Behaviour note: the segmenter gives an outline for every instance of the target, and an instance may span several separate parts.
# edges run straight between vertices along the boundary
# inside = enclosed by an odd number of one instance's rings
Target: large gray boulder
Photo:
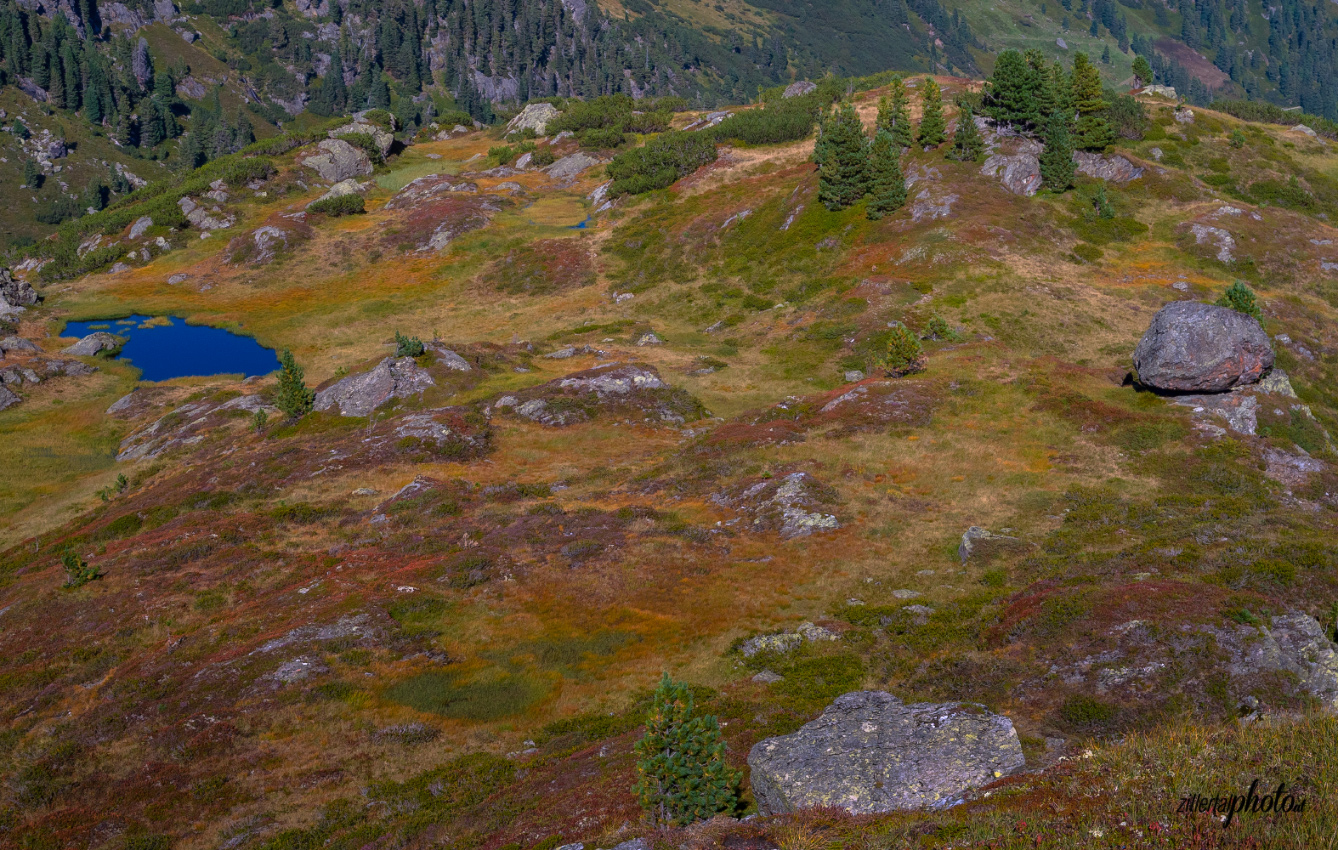
[[[368,372],[350,376],[317,393],[315,400],[315,410],[337,410],[341,415],[351,417],[366,417],[379,407],[395,398],[402,398],[421,393],[435,384],[430,374],[409,357],[399,358],[388,357]]]
[[[331,183],[338,183],[353,177],[372,175],[373,166],[366,152],[340,139],[328,139],[317,145],[317,151],[307,155],[302,160],[302,165],[315,171],[322,179]]]
[[[811,81],[796,81],[788,86],[783,93],[783,98],[790,98],[804,96],[814,91],[819,87]]]
[[[105,351],[116,351],[124,344],[124,340],[110,333],[99,331],[83,337],[79,341],[63,350],[64,354],[76,356],[93,356]]]
[[[959,802],[965,793],[1021,769],[1025,763],[1020,742],[1010,720],[967,703],[905,704],[885,691],[850,692],[836,699],[821,716],[790,735],[762,740],[748,754],[753,792],[763,814],[780,814],[813,807],[838,807],[856,815],[902,810],[945,807]]]
[[[560,113],[556,107],[548,103],[537,103],[528,105],[507,124],[506,130],[508,134],[528,129],[533,131],[539,136],[546,136],[548,124],[558,117]]]
[[[24,281],[14,279],[8,269],[0,269],[0,302],[11,307],[24,307],[36,305],[39,300],[39,296],[30,284]]]
[[[1171,392],[1222,392],[1259,381],[1274,365],[1274,354],[1267,334],[1255,319],[1232,309],[1195,302],[1175,302],[1165,306],[1156,314],[1133,354],[1133,364],[1141,383],[1155,389]]]
[[[995,154],[988,157],[981,169],[981,175],[999,178],[1007,190],[1015,194],[1026,196],[1034,196],[1039,189],[1042,181],[1038,157],[1030,153],[1021,153],[1014,155]]]
[[[582,152],[578,152],[562,158],[546,169],[547,175],[555,181],[564,182],[574,181],[582,173],[595,165],[599,165],[602,161]]]
[[[393,134],[374,124],[359,121],[351,123],[329,131],[327,135],[333,141],[349,135],[362,135],[370,137],[384,160],[393,146],[395,140]]]

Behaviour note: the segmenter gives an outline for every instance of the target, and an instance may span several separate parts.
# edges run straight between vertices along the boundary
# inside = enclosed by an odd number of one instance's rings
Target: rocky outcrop
[[[40,350],[32,341],[20,336],[11,335],[0,339],[0,360],[6,355],[13,352],[38,354]]]
[[[1076,171],[1087,176],[1118,184],[1127,183],[1142,176],[1143,170],[1124,157],[1117,155],[1105,155],[1083,151],[1075,151],[1073,155]]]
[[[1133,364],[1141,384],[1162,391],[1189,393],[1216,393],[1259,381],[1273,366],[1274,354],[1269,340],[1259,323],[1251,317],[1228,308],[1194,302],[1175,302],[1164,307],[1157,313],[1133,354]]]
[[[323,411],[336,410],[344,417],[365,417],[391,400],[421,393],[435,384],[430,374],[409,357],[399,358],[388,357],[370,371],[347,377],[316,394],[315,409]]]
[[[814,91],[818,88],[816,84],[810,81],[798,81],[789,85],[785,90],[783,94],[783,98],[790,98],[804,96]]]
[[[1228,658],[1225,671],[1234,677],[1263,673],[1283,672],[1292,675],[1301,689],[1314,698],[1329,712],[1338,712],[1338,648],[1315,618],[1296,612],[1273,617],[1268,627],[1232,627],[1210,630],[1214,640]]]
[[[0,386],[0,412],[22,402],[22,397],[5,386]]]
[[[300,160],[302,165],[313,170],[324,180],[333,184],[355,177],[372,175],[373,169],[372,163],[366,152],[340,139],[328,139],[319,144],[316,151],[305,155]]]
[[[271,418],[280,416],[281,412],[265,402],[257,395],[243,395],[221,403],[204,400],[183,404],[152,422],[135,430],[120,443],[117,460],[122,461],[155,458],[167,452],[199,445],[211,431],[226,427],[251,427],[240,424],[261,409]],[[134,399],[136,392],[112,405],[109,411],[128,412],[136,407]]]
[[[394,135],[377,125],[365,122],[354,122],[329,131],[327,135],[330,140],[340,140],[343,136],[356,135],[369,136],[379,152],[383,161],[388,155],[395,142]]]
[[[942,808],[960,802],[967,792],[1021,769],[1025,763],[1018,735],[1008,719],[967,703],[905,703],[885,691],[850,692],[836,699],[821,716],[790,735],[760,741],[748,755],[752,787],[760,810],[765,814],[778,814],[816,807],[837,807],[857,815],[901,810]]]
[[[973,555],[978,557],[1000,547],[1001,543],[1004,546],[1018,542],[1016,537],[995,534],[987,529],[977,526],[971,526],[963,535],[959,543],[958,554],[962,563],[966,563]]]
[[[36,305],[40,299],[38,293],[26,281],[14,279],[8,269],[0,269],[0,305],[11,307],[26,307]]]
[[[74,356],[94,356],[105,351],[112,352],[120,349],[125,340],[110,333],[99,331],[86,336],[64,350],[63,353]]]
[[[1015,155],[995,154],[988,157],[981,169],[982,176],[997,177],[1011,193],[1026,196],[1034,196],[1039,189],[1042,182],[1038,157],[1030,153],[1020,153]]]
[[[448,196],[454,193],[477,194],[478,190],[477,184],[457,179],[447,174],[434,174],[415,179],[394,195],[387,203],[385,208],[389,210],[412,209],[423,205],[435,199]]]
[[[528,105],[507,124],[506,130],[508,134],[531,129],[538,136],[547,136],[547,126],[560,115],[556,107],[548,103],[538,103]]]
[[[316,200],[319,202],[356,194],[361,194],[364,186],[355,179],[351,178],[335,184],[323,195]]]
[[[558,160],[552,165],[545,169],[545,173],[555,181],[564,183],[573,181],[590,168],[600,164],[600,160],[582,152],[577,152]]]
[[[177,203],[187,219],[193,226],[202,231],[209,231],[225,229],[232,226],[235,222],[234,217],[224,214],[216,205],[210,212],[189,197],[182,197]]]
[[[819,531],[835,530],[841,527],[838,518],[825,510],[837,502],[836,492],[805,472],[795,472],[778,479],[765,479],[730,493],[718,494],[712,498],[716,504],[734,509],[751,519],[751,527],[757,531],[770,530],[778,531],[783,538],[805,537]]]
[[[262,226],[249,233],[236,237],[229,242],[225,255],[226,262],[233,264],[266,265],[274,261],[282,254],[311,239],[313,232],[305,222],[280,215],[273,217]]]
[[[605,416],[621,417],[629,421],[678,424],[700,418],[704,412],[699,402],[685,391],[668,386],[653,367],[640,364],[612,363],[579,372],[515,394],[502,396],[494,402],[492,408],[548,426],[563,427]]]
[[[1193,235],[1197,245],[1208,245],[1217,249],[1215,256],[1218,261],[1229,264],[1234,259],[1233,252],[1236,246],[1234,238],[1229,232],[1221,228],[1197,223],[1190,225],[1190,231]]]

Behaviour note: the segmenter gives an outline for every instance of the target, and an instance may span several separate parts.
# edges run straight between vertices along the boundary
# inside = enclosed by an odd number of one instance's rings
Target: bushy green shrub
[[[957,340],[959,336],[942,316],[936,314],[931,317],[926,326],[926,337],[933,340]]]
[[[530,164],[538,168],[544,168],[553,164],[557,160],[556,156],[550,147],[545,146],[535,150]]]
[[[805,139],[812,133],[821,111],[820,101],[812,95],[770,102],[759,109],[752,109],[739,112],[717,125],[712,131],[720,142],[739,142],[752,145],[780,144]]]
[[[418,357],[423,355],[425,351],[425,347],[422,341],[416,337],[408,337],[397,331],[395,332],[396,350],[396,357]]]
[[[577,142],[584,148],[596,150],[616,148],[624,144],[627,138],[625,133],[620,128],[593,128],[576,133]]]
[[[1098,261],[1102,256],[1102,250],[1094,245],[1084,242],[1080,242],[1073,248],[1073,253],[1076,258],[1082,262],[1090,264]]]
[[[307,211],[333,217],[355,214],[361,214],[365,212],[365,202],[362,196],[355,193],[314,201],[307,206]]]
[[[1252,317],[1262,325],[1263,317],[1254,292],[1250,287],[1241,281],[1237,280],[1230,285],[1216,302],[1217,306],[1227,307]]]
[[[491,147],[488,151],[488,157],[493,160],[500,166],[505,166],[514,161],[519,152],[513,147],[504,145]]]
[[[923,370],[925,359],[923,348],[917,336],[904,325],[899,324],[890,329],[886,351],[878,365],[890,376],[902,376]]]
[[[666,673],[656,691],[647,717],[645,735],[634,747],[638,779],[635,788],[640,804],[651,820],[660,825],[683,826],[733,810],[737,803],[737,787],[741,775],[726,764],[724,742],[715,716],[696,716],[693,698],[687,684],[673,682]]]
[[[644,146],[619,154],[607,167],[608,176],[613,180],[609,193],[611,197],[641,193],[667,187],[683,177],[716,160],[717,154],[714,137],[706,134],[675,132],[656,137]]]
[[[1331,138],[1338,138],[1338,123],[1317,115],[1305,113],[1289,112],[1275,104],[1256,100],[1216,100],[1210,105],[1213,110],[1224,112],[1242,120],[1293,126],[1298,123],[1303,123],[1321,135]]]
[[[667,130],[672,119],[672,111],[655,102],[643,101],[639,103],[627,95],[617,94],[597,97],[589,101],[571,100],[566,103],[561,114],[548,125],[547,130],[553,134],[565,131],[575,133],[584,147],[617,147],[625,133],[653,133]]]
[[[72,589],[80,587],[102,576],[101,571],[96,567],[88,564],[84,559],[74,552],[67,552],[61,560],[67,576],[64,587]]]

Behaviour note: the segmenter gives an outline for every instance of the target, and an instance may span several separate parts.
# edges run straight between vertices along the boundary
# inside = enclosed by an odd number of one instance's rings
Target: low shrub
[[[717,152],[714,137],[702,134],[675,132],[656,137],[642,147],[619,154],[607,167],[608,176],[614,180],[609,191],[610,197],[642,193],[668,187],[678,180],[717,160]]]
[[[306,211],[332,217],[338,217],[365,213],[365,201],[361,195],[353,193],[335,197],[318,200],[308,205]]]
[[[890,376],[902,376],[923,370],[925,362],[924,350],[917,336],[906,327],[900,324],[890,329],[886,350],[878,365]]]
[[[67,552],[61,560],[67,576],[64,586],[71,589],[77,588],[101,577],[103,573],[96,567],[88,564],[84,559],[74,552]]]
[[[425,347],[423,342],[416,337],[408,337],[397,331],[395,332],[396,350],[396,357],[417,357],[422,356],[425,352]]]
[[[742,111],[721,122],[713,131],[716,139],[722,142],[733,141],[754,145],[779,144],[796,141],[806,138],[812,133],[821,110],[819,99],[813,95],[770,102],[761,108]]]

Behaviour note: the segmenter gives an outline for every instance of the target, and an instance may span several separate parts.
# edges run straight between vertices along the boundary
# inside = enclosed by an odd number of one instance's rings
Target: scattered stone
[[[1190,228],[1197,245],[1210,244],[1217,248],[1216,258],[1221,262],[1228,263],[1232,262],[1234,258],[1232,253],[1236,246],[1234,238],[1228,231],[1216,227],[1195,223]]]
[[[811,93],[817,90],[818,86],[814,82],[806,81],[797,81],[789,85],[782,94],[785,99],[803,96]]]
[[[1295,676],[1301,688],[1316,699],[1330,712],[1338,712],[1338,648],[1315,619],[1301,612],[1272,617],[1270,627],[1244,626],[1213,630],[1213,635],[1230,657],[1225,671],[1233,677],[1261,673],[1282,672]]]
[[[746,487],[735,495],[718,494],[712,498],[717,504],[735,508],[753,517],[752,526],[755,530],[776,530],[786,539],[807,536],[818,531],[839,529],[841,525],[836,516],[822,511],[824,507],[836,502],[836,493],[805,472],[796,472],[779,479],[766,479]]]
[[[190,279],[190,275],[185,273],[172,274],[167,280],[168,285],[177,285],[185,282]]]
[[[454,351],[437,342],[430,342],[425,345],[425,349],[433,353],[435,363],[451,370],[465,372],[471,371],[472,367],[466,359]]]
[[[315,409],[324,411],[337,409],[341,415],[349,417],[365,417],[381,406],[395,398],[402,398],[421,393],[435,383],[430,374],[409,357],[399,358],[388,357],[368,372],[346,377],[318,393],[315,400]]]
[[[920,592],[912,589],[897,589],[892,592],[893,597],[900,600],[905,600],[918,598],[924,595]]]
[[[886,692],[867,691],[846,694],[836,699],[821,716],[791,735],[766,739],[755,745],[748,755],[753,791],[762,814],[780,814],[816,807],[837,807],[858,815],[902,810],[947,807],[962,801],[969,791],[1024,768],[1025,762],[1018,736],[1010,720],[966,703],[921,703],[908,705]]]
[[[22,397],[10,389],[6,386],[0,386],[0,412],[22,402]]]
[[[664,340],[657,334],[653,332],[647,332],[637,337],[634,344],[639,347],[655,346],[664,344]]]
[[[799,647],[803,642],[803,637],[796,633],[782,633],[778,634],[757,636],[749,639],[740,646],[740,653],[746,658],[750,658],[762,652],[771,652],[779,654],[785,654]]]
[[[1154,147],[1149,150],[1149,154],[1155,162],[1160,162],[1164,156],[1164,152],[1158,147]]]
[[[152,218],[148,216],[142,216],[132,224],[129,233],[129,239],[139,239],[154,223]]]
[[[856,383],[865,379],[865,375],[863,371],[857,370],[847,370],[844,374],[844,380],[848,383]]]
[[[1312,457],[1302,449],[1297,448],[1297,455],[1269,447],[1262,453],[1266,464],[1265,475],[1271,479],[1289,488],[1304,486],[1309,480],[1311,475],[1324,472],[1327,467],[1324,463]]]
[[[1133,364],[1141,383],[1152,388],[1173,392],[1219,393],[1243,385],[1255,383],[1273,366],[1274,356],[1268,337],[1254,318],[1225,307],[1186,301],[1168,304],[1156,314],[1133,354]]]
[[[270,678],[282,684],[290,684],[301,681],[313,676],[329,672],[329,668],[317,658],[300,657],[282,663],[274,673],[270,674]]]
[[[1165,97],[1174,100],[1178,98],[1176,90],[1174,87],[1162,85],[1149,85],[1142,89],[1142,94]]]
[[[350,195],[361,194],[363,190],[362,184],[354,178],[349,178],[333,185],[327,192],[317,199],[317,202],[329,200]]]
[[[224,215],[212,215],[189,197],[182,197],[177,203],[189,222],[199,230],[207,232],[224,229],[232,226],[235,220],[232,216]],[[216,207],[212,212],[220,212]]]
[[[1258,402],[1253,393],[1241,392],[1229,392],[1210,395],[1187,395],[1177,396],[1172,399],[1172,403],[1191,408],[1196,417],[1203,418],[1219,417],[1225,420],[1230,430],[1240,434],[1251,435],[1256,434]]]
[[[0,356],[14,352],[38,353],[40,350],[33,342],[23,337],[12,335],[0,339]]]
[[[74,344],[64,349],[62,353],[77,356],[94,356],[104,351],[113,352],[119,350],[124,344],[125,340],[110,333],[100,331],[87,335]]]
[[[754,682],[762,684],[771,684],[782,680],[783,677],[769,670],[762,670],[750,678]]]
[[[1317,139],[1318,135],[1315,130],[1304,124],[1299,124],[1289,128],[1294,132],[1298,132],[1311,137]]]
[[[1190,124],[1194,123],[1194,113],[1190,108],[1186,107],[1178,108],[1174,113],[1175,122],[1182,124]]]

